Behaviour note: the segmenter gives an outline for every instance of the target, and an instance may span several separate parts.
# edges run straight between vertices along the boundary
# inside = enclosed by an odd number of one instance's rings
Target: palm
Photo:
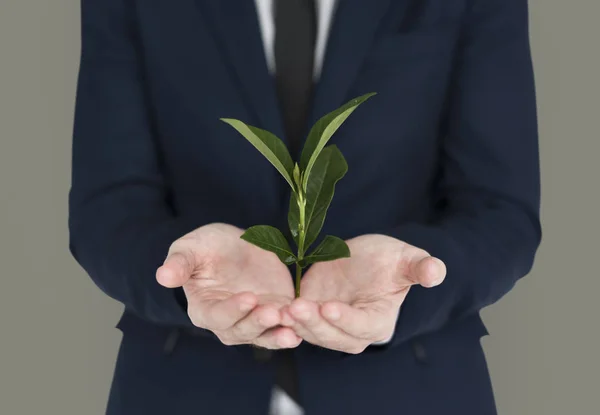
[[[214,223],[199,228],[174,242],[164,263],[157,271],[157,281],[166,288],[183,288],[187,299],[187,310],[191,323],[196,326],[213,332],[224,345],[251,344],[272,349],[295,347],[302,341],[291,329],[280,327],[282,307],[291,303],[294,293],[291,275],[275,254],[260,249],[239,238],[244,232],[236,227],[220,223]]]
[[[233,226],[222,224],[214,224],[209,227],[201,228],[183,238],[183,242],[190,245],[197,254],[196,260],[197,266],[188,282],[183,286],[188,299],[198,297],[204,300],[223,300],[236,294],[244,292],[251,292],[258,296],[259,304],[273,303],[282,305],[290,302],[294,295],[293,283],[288,269],[275,255],[252,245],[241,239],[242,230]]]
[[[404,284],[398,276],[406,273],[402,266],[409,261],[398,261],[398,257],[410,259],[410,251],[413,247],[393,238],[381,235],[366,235],[347,241],[352,257],[335,261],[318,263],[312,266],[303,278],[301,288],[302,297],[320,303],[331,301],[338,301],[357,306],[377,303],[393,307],[393,304],[399,304],[408,291],[410,284]]]
[[[349,353],[359,353],[373,343],[389,340],[393,334],[399,310],[411,286],[417,284],[427,287],[432,287],[441,283],[445,275],[445,266],[441,260],[432,257],[425,251],[391,237],[373,234],[359,237],[347,241],[352,257],[328,262],[317,263],[308,270],[301,283],[301,296],[284,310],[283,325],[294,329],[296,334],[312,344]]]

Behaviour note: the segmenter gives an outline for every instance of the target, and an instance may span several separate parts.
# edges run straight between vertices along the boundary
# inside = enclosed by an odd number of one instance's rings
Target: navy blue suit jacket
[[[392,343],[382,347],[372,347],[360,355],[347,355],[302,344],[295,352],[298,361],[302,402],[308,414],[494,414],[493,396],[479,338],[487,333],[477,312],[497,300],[530,270],[541,235],[539,220],[539,174],[535,95],[528,35],[527,0],[340,0],[330,36],[322,74],[316,89],[310,123],[355,96],[375,90],[379,94],[357,110],[332,139],[348,160],[349,172],[339,184],[323,232],[346,238],[368,233],[387,234],[427,250],[447,263],[447,280],[436,289],[413,288],[403,306]],[[124,333],[108,406],[109,414],[266,414],[274,373],[272,360],[257,360],[250,346],[224,347],[209,333],[191,326],[179,291],[162,288],[154,279],[172,241],[203,224],[223,221],[243,228],[260,223],[285,228],[289,193],[285,182],[268,162],[231,128],[219,121],[219,117],[234,117],[271,131],[286,141],[272,79],[267,70],[254,4],[251,0],[82,0],[82,52],[74,130],[72,190],[70,196],[70,245],[74,256],[102,290],[127,308],[118,326]]]

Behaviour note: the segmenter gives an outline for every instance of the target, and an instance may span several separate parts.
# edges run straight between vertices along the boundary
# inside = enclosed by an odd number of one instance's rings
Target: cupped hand
[[[294,329],[297,335],[310,343],[326,348],[353,354],[361,353],[371,344],[389,340],[393,335],[399,310],[411,287],[417,284],[427,288],[437,286],[443,282],[446,272],[444,263],[423,250],[391,237],[371,233],[347,241],[352,257],[314,264],[306,273],[301,282],[301,296],[283,310],[283,325]]]
[[[294,297],[294,287],[288,268],[274,255],[240,239],[243,230],[227,224],[216,223],[201,227],[176,241],[171,245],[167,259],[157,272],[157,279],[160,284],[169,288],[183,287],[188,303],[188,315],[195,326],[212,331],[226,345],[250,344],[271,349],[296,347],[302,342],[292,329],[280,326],[282,307],[290,304]]]

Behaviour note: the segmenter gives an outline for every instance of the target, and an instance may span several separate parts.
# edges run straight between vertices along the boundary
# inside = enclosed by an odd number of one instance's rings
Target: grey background
[[[70,143],[79,47],[79,2],[75,0],[0,0],[0,414],[103,414],[120,336],[114,326],[122,308],[99,291],[68,255],[66,222],[70,161]],[[600,348],[596,301],[600,287],[598,271],[599,152],[600,40],[600,2],[589,0],[531,0],[532,40],[538,87],[543,179],[543,212],[544,240],[533,272],[499,303],[483,311],[491,336],[483,339],[501,415],[537,414],[551,415],[600,413],[597,400],[600,368],[597,355]]]

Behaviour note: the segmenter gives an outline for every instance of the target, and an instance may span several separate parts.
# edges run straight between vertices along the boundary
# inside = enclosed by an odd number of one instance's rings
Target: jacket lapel
[[[340,106],[352,97],[348,96],[348,92],[357,76],[361,66],[375,37],[377,28],[389,7],[392,0],[338,0],[336,13],[334,17],[327,44],[325,60],[315,95],[313,110],[311,114],[311,125],[320,117]],[[378,91],[359,91],[359,94]],[[401,0],[405,3],[409,3],[408,0]]]
[[[213,33],[224,58],[229,65],[232,76],[238,84],[241,96],[255,120],[243,120],[256,123],[258,127],[268,129],[285,141],[282,119],[277,99],[274,81],[268,71],[257,14],[253,0],[194,0],[208,15],[206,21]],[[337,9],[329,35],[321,76],[315,91],[309,127],[320,117],[338,107],[351,98],[348,93],[373,42],[380,23],[393,0],[338,0]],[[402,0],[402,5],[393,12],[397,13],[402,12],[410,1]],[[372,91],[358,91],[358,95]]]
[[[213,33],[224,58],[229,65],[231,73],[237,84],[242,98],[255,120],[241,120],[255,125],[260,128],[267,129],[283,139],[283,127],[277,101],[274,81],[269,73],[266,62],[257,14],[253,0],[195,0],[208,14],[206,21]]]

